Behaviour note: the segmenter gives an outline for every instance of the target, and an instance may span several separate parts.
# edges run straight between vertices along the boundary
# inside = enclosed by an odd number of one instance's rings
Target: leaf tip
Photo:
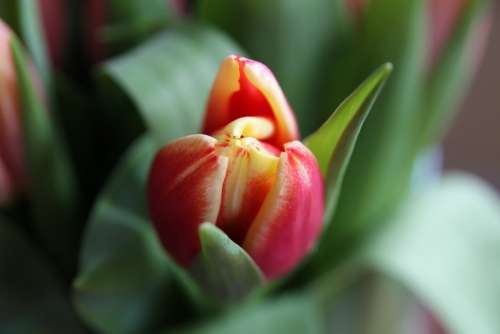
[[[388,74],[390,74],[393,70],[394,67],[392,63],[390,62],[388,62],[382,65],[382,67],[383,71]]]
[[[199,236],[201,241],[206,240],[206,238],[214,234],[214,231],[215,233],[217,229],[214,224],[207,222],[203,222],[205,223],[200,224],[198,230]]]

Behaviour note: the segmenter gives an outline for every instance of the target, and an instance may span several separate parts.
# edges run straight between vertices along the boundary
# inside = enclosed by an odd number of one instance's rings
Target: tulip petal
[[[231,152],[226,155],[229,157],[229,164],[226,178],[223,190],[223,199],[218,224],[236,243],[242,243],[247,232],[252,222],[256,216],[275,180],[279,159],[273,152],[269,152],[263,147],[259,141],[253,138],[244,138],[242,147],[233,144],[230,147]]]
[[[293,113],[289,105],[285,96],[273,74],[264,64],[250,60],[245,60],[245,74],[249,81],[264,95],[271,107],[277,127],[274,141],[270,141],[279,147],[280,147],[286,143],[300,138],[297,124]]]
[[[295,141],[285,145],[285,151],[281,154],[276,181],[268,194],[243,243],[243,247],[257,263],[267,277],[271,279],[283,275],[293,268],[307,253],[313,245],[321,229],[322,217],[324,204],[322,179],[318,165],[312,153],[300,142]]]
[[[203,222],[216,222],[221,202],[222,188],[227,168],[228,158],[215,154],[215,145],[217,141],[211,137],[203,135],[192,135],[177,140],[164,147],[157,155],[153,163],[149,178],[148,193],[150,214],[162,243],[177,262],[186,267],[190,265],[195,256],[199,253],[200,245],[198,234],[199,225]]]
[[[280,87],[271,71],[264,64],[241,57],[232,55],[225,59],[214,82],[208,103],[203,129],[204,133],[211,134],[219,130],[232,121],[239,118],[249,116],[265,117],[274,122],[276,128],[274,134],[265,141],[278,147],[288,142],[299,138],[298,129],[294,115]]]

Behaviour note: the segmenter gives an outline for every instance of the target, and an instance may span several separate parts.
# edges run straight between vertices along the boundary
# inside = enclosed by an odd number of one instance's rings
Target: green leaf
[[[160,333],[207,334],[215,334],[234,333],[249,334],[253,333],[274,334],[325,333],[324,322],[321,311],[315,302],[306,295],[291,295],[286,297],[276,298],[263,303],[250,304],[237,308],[232,312],[227,313],[221,317],[211,322],[201,324],[191,329],[170,331],[166,330]]]
[[[53,117],[49,113],[44,100],[36,88],[28,60],[22,47],[17,39],[13,38],[11,44],[22,105],[22,122],[25,146],[25,155],[29,184],[30,199],[35,223],[35,230],[45,246],[50,252],[62,265],[67,273],[72,272],[77,251],[79,236],[77,190],[75,177],[67,156],[64,144],[60,139]]]
[[[389,62],[381,67],[376,71],[364,82],[340,105],[326,122],[315,132],[304,140],[306,144],[316,156],[321,170],[326,179],[327,203],[327,212],[325,216],[325,222],[329,223],[342,185],[342,181],[361,128],[384,84],[392,71],[392,65]]]
[[[241,53],[237,46],[224,36],[215,30],[201,25],[186,25],[157,35],[139,47],[122,56],[105,63],[102,69],[103,73],[113,79],[120,88],[124,90],[131,99],[136,108],[132,113],[138,113],[145,126],[157,140],[161,143],[180,136],[198,132],[200,128],[208,94],[217,71],[224,57],[232,53]],[[114,109],[109,112],[120,114],[109,115],[110,120],[123,119],[129,119],[122,114],[127,111]]]
[[[68,299],[64,292],[62,281],[55,275],[55,271],[49,267],[43,256],[41,251],[29,243],[25,236],[14,224],[6,221],[0,217],[0,332],[6,334],[39,333],[84,333],[83,329],[73,313]]]
[[[425,149],[430,145],[434,145],[436,141],[440,139],[458,108],[477,66],[475,56],[482,51],[474,49],[473,38],[481,38],[476,33],[481,28],[481,21],[486,19],[486,10],[491,9],[489,1],[481,0],[471,0],[466,2],[466,6],[451,38],[444,48],[444,53],[432,69],[426,88],[426,106],[420,113],[421,133],[420,140],[421,148]]]
[[[347,258],[367,234],[385,221],[385,216],[397,207],[406,194],[415,156],[415,143],[418,136],[418,123],[417,116],[423,79],[424,49],[424,0],[401,1],[397,0],[378,0],[370,2],[352,44],[342,59],[335,63],[330,92],[335,106],[355,87],[357,81],[366,76],[376,66],[389,61],[395,65],[391,78],[366,121],[360,134],[344,178],[342,189],[332,222],[325,231],[324,238],[329,242],[322,242],[318,250],[316,269],[323,271]]]
[[[201,283],[212,295],[220,304],[233,303],[240,301],[258,287],[262,285],[264,281],[262,273],[255,263],[245,251],[235,243],[223,232],[213,224],[209,223],[200,224],[199,233],[201,244],[201,253],[196,266],[196,273]]]
[[[106,3],[106,21],[98,33],[99,38],[101,39],[107,51],[124,51],[132,45],[145,39],[146,37],[172,23],[175,15],[175,11],[171,2],[162,0],[137,1],[133,0],[113,0]]]
[[[85,234],[82,247],[79,273],[74,283],[74,302],[77,312],[88,325],[102,333],[127,333],[150,332],[157,326],[179,322],[186,316],[190,314],[192,306],[185,304],[192,300],[202,303],[198,287],[184,271],[179,268],[168,258],[157,237],[147,217],[144,186],[149,167],[157,147],[151,139],[144,137],[133,146],[115,171],[109,183],[99,197],[91,215]]]
[[[497,314],[500,307],[500,268],[498,260],[500,256],[500,200],[497,194],[482,182],[467,176],[453,175],[445,177],[443,181],[432,189],[416,194],[396,217],[364,250],[364,258],[368,266],[403,283],[427,306],[438,316],[450,333],[472,333],[491,334],[500,332],[500,319]]]
[[[313,1],[291,0],[276,0],[272,1],[258,0],[204,0],[198,2],[198,16],[227,32],[247,50],[251,56],[267,65],[276,76],[297,115],[302,134],[309,134],[317,128],[323,120],[317,108],[318,92],[328,77],[324,76],[325,68],[336,58],[330,54],[330,49],[343,38],[343,31],[346,19],[341,0],[319,0]]]

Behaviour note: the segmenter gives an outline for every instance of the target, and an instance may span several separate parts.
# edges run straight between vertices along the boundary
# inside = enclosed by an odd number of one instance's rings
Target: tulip
[[[269,69],[260,63],[231,55],[223,63],[214,83],[209,100],[203,130],[211,135],[197,134],[180,138],[168,144],[158,152],[153,162],[148,181],[148,198],[150,215],[162,244],[177,262],[183,266],[190,267],[201,249],[197,231],[201,223],[208,222],[215,224],[250,255],[268,279],[282,276],[294,268],[311,249],[320,231],[323,213],[323,183],[318,165],[312,153],[298,139],[297,128],[293,114],[281,90]]]
[[[4,22],[0,19],[0,206],[5,205],[23,188],[24,180],[23,147],[22,142],[20,118],[20,106],[16,81],[16,73],[10,46],[10,42],[12,37],[12,32]]]
[[[462,11],[468,4],[469,0],[427,0],[428,24],[429,25],[427,39],[427,62],[429,67],[436,63],[442,53],[445,46],[450,39],[455,28],[458,23]],[[469,50],[475,54],[472,58],[473,64],[476,68],[485,48],[487,38],[491,24],[491,16],[487,16],[480,25],[476,27],[468,47]],[[368,6],[369,0],[345,0],[347,8],[351,11],[352,15],[358,19],[360,19],[362,12]]]

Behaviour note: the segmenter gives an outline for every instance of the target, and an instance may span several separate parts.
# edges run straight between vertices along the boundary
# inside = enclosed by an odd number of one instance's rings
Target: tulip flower
[[[22,189],[24,181],[24,171],[21,129],[20,118],[20,106],[16,81],[16,73],[10,46],[12,32],[4,22],[0,19],[0,205],[4,205],[12,199],[16,193]]]
[[[298,131],[294,116],[276,80],[268,68],[262,64],[242,57],[230,56],[225,59],[215,80],[209,99],[203,130],[206,134],[196,134],[180,138],[168,144],[157,153],[151,168],[148,184],[148,194],[150,215],[162,243],[167,250],[179,264],[189,267],[200,251],[198,232],[199,225],[208,222],[215,224],[248,253],[269,279],[281,276],[293,269],[312,247],[320,231],[323,213],[323,182],[315,156],[298,140]]]

